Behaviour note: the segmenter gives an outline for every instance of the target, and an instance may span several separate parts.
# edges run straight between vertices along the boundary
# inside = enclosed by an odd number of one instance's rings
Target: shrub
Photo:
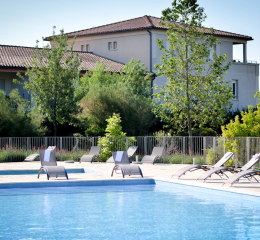
[[[98,144],[101,148],[100,155],[101,160],[105,161],[106,160],[111,156],[111,152],[113,151],[124,150],[126,149],[126,134],[122,130],[121,122],[121,118],[119,114],[114,113],[111,117],[106,120],[108,122],[105,132],[106,130],[106,136],[101,138],[98,140]],[[133,145],[136,140],[132,137],[131,137],[129,138],[128,139],[128,144]]]
[[[43,117],[38,111],[38,109],[34,107],[35,108],[30,109],[28,102],[21,98],[17,89],[14,89],[10,94],[10,99],[6,98],[4,91],[0,90],[0,135],[3,137],[28,137],[41,136],[46,132],[46,128],[42,127]]]

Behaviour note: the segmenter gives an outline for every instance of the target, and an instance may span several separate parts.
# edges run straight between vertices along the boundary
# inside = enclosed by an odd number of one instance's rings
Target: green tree
[[[126,150],[126,135],[127,134],[122,131],[121,120],[120,114],[117,114],[113,113],[113,115],[106,120],[107,124],[105,131],[106,132],[105,137],[103,137],[98,140],[98,144],[101,148],[100,157],[103,161],[108,159],[111,155],[112,151]],[[128,143],[131,147],[136,141],[134,137],[129,137],[128,139]]]
[[[87,94],[80,102],[83,110],[80,116],[82,120],[86,119],[87,127],[86,135],[93,135],[100,136],[104,135],[106,127],[107,122],[105,121],[114,113],[119,113],[121,117],[123,130],[129,135],[135,136],[148,134],[150,128],[153,124],[155,120],[155,116],[152,112],[153,105],[152,104],[152,99],[146,98],[136,95],[132,94],[131,91],[126,84],[119,82],[107,85],[98,85],[91,87]]]
[[[43,116],[37,112],[36,108],[29,109],[30,104],[21,97],[17,89],[14,89],[9,95],[10,98],[6,98],[4,91],[0,90],[0,136],[5,137],[24,137],[43,136],[47,129],[42,126],[43,120]]]
[[[67,42],[68,36],[64,34],[64,30],[61,30],[59,35],[55,35],[53,31],[52,43],[53,41],[53,46],[46,45],[43,49],[39,49],[37,44],[35,50],[35,54],[31,56],[34,60],[28,65],[23,64],[28,68],[26,74],[29,78],[29,81],[24,83],[24,88],[28,90],[28,92],[32,94],[33,99],[32,100],[39,108],[41,112],[54,125],[54,135],[57,136],[57,125],[68,122],[78,113],[79,109],[74,93],[75,91],[75,80],[79,78],[81,61],[78,56],[73,51],[74,40],[69,51]],[[17,75],[22,78],[21,74]]]
[[[121,69],[119,74],[110,72],[110,69],[106,70],[106,67],[103,62],[97,62],[96,67],[92,70],[88,71],[83,77],[79,78],[76,84],[76,95],[78,100],[82,99],[87,94],[91,87],[108,85],[115,84],[119,82],[123,83],[127,85],[129,90],[133,94],[146,97],[151,97],[151,89],[150,87],[153,76],[153,74],[148,72],[147,67],[144,67],[144,64],[140,64],[140,60],[134,61],[132,58],[129,63],[125,64],[124,69]]]
[[[206,17],[203,8],[199,7],[196,0],[173,0],[172,7],[162,11],[161,25],[168,28],[167,33],[167,40],[170,46],[166,48],[162,39],[157,40],[160,49],[165,51],[161,58],[162,64],[156,64],[159,76],[167,76],[168,82],[154,95],[159,101],[155,108],[155,113],[162,119],[181,131],[188,128],[189,136],[192,136],[192,127],[197,126],[201,127],[206,124],[213,126],[221,124],[226,110],[230,108],[233,96],[230,85],[223,78],[223,74],[227,72],[231,63],[226,61],[226,55],[216,55],[216,45],[220,43],[214,35],[214,30],[202,27],[202,23]]]
[[[257,109],[255,112],[253,106],[248,106],[248,112],[241,111],[241,119],[237,114],[234,121],[232,120],[226,126],[222,126],[222,137],[226,137],[225,146],[229,151],[232,151],[237,152],[239,147],[238,141],[234,139],[236,138],[234,137],[259,137],[260,135],[260,104],[257,105]]]
[[[122,126],[124,131],[129,135],[140,135],[147,134],[150,128],[155,121],[155,117],[152,111],[152,98],[149,96],[150,92],[149,86],[151,82],[151,76],[139,61],[134,62],[132,59],[120,74],[107,71],[105,66],[102,62],[96,64],[96,68],[87,73],[77,82],[76,95],[83,110],[79,117],[87,123],[87,127],[86,135],[92,135],[101,136],[105,134],[106,120],[114,113],[119,113],[122,119]]]
[[[147,97],[151,96],[152,91],[151,90],[151,82],[153,78],[153,73],[149,73],[146,66],[144,68],[144,64],[140,64],[140,60],[134,61],[134,59],[131,59],[129,63],[125,64],[123,71],[121,71],[121,76],[120,80],[123,82],[127,83],[129,87],[132,91],[132,93],[137,95]]]

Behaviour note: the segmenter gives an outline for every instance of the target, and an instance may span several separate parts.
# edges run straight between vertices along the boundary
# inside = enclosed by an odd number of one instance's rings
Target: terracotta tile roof
[[[152,29],[158,29],[167,30],[166,28],[159,25],[160,19],[160,18],[145,15],[145,16],[128,20],[114,23],[100,26],[83,30],[68,33],[66,34],[70,37],[78,36],[76,37],[94,35],[122,32],[139,30]],[[249,40],[253,40],[252,37],[244,35],[219,30],[215,30],[215,36],[230,37],[239,38]],[[209,32],[211,31],[206,29],[205,33],[211,33]],[[52,37],[48,37],[43,40],[47,40],[51,38]]]
[[[23,61],[27,66],[31,66],[31,61],[34,60],[31,56],[31,55],[35,54],[34,49],[30,47],[13,46],[5,45],[0,45],[0,68],[24,68],[24,64],[23,66],[22,63]],[[103,62],[106,66],[106,70],[108,70],[112,72],[119,72],[120,69],[123,69],[124,65],[124,64],[115,61],[96,55],[92,53],[86,52],[74,51],[74,52],[79,54],[79,56],[82,60],[81,68],[82,67],[83,67],[83,71],[91,70],[91,69],[95,68],[96,62],[98,62],[103,61]],[[109,70],[110,66],[112,68]]]

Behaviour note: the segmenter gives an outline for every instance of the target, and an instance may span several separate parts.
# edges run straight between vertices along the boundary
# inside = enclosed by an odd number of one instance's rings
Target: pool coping
[[[33,188],[54,187],[69,187],[90,186],[102,186],[123,185],[146,185],[155,184],[155,180],[151,178],[148,178],[144,179],[114,179],[108,180],[110,179],[104,180],[77,180],[73,181],[61,180],[54,181],[32,182],[18,182],[0,183],[0,189],[17,188]]]

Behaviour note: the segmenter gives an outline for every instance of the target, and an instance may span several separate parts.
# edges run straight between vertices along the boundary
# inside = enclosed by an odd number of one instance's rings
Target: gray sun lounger
[[[164,147],[154,147],[151,155],[146,155],[142,158],[141,162],[133,162],[133,164],[138,164],[149,163],[154,165],[154,164],[156,160],[161,158],[164,150]]]
[[[204,183],[209,177],[210,177],[214,174],[216,174],[220,177],[222,178],[223,174],[227,179],[229,177],[224,173],[226,172],[230,172],[235,174],[236,173],[243,172],[248,170],[252,167],[259,161],[260,155],[260,154],[257,154],[253,156],[249,162],[245,164],[242,168],[238,169],[238,168],[227,167],[223,167],[215,168],[206,172],[199,176],[197,180],[203,180]]]
[[[253,176],[258,175],[258,176],[260,175],[260,171],[258,170],[251,170],[253,169],[248,170],[250,168],[259,161],[260,157],[260,153],[254,155],[251,160],[242,168],[241,169],[240,171],[236,173],[223,183],[223,185],[226,184],[230,184],[231,187],[237,180],[238,182],[240,178],[247,178],[250,182],[252,178],[256,180],[256,182],[260,182]],[[242,170],[243,168],[247,170]],[[247,167],[244,167],[246,166],[247,164]]]
[[[101,148],[100,146],[92,146],[90,151],[89,154],[90,155],[83,155],[80,160],[80,164],[82,162],[89,162],[91,163],[95,160],[93,159],[99,157],[99,155]]]
[[[208,170],[214,169],[220,167],[226,163],[229,159],[233,157],[234,154],[231,152],[227,152],[216,164],[212,166],[204,165],[190,165],[180,169],[173,174],[172,177],[178,177],[178,179],[183,175],[187,174],[185,173],[188,172],[193,172],[193,171],[201,169],[205,171],[210,171]]]
[[[30,162],[34,161],[38,156],[39,158],[39,154],[31,154],[25,158],[24,161],[25,162]],[[46,149],[51,150],[56,148],[56,146],[50,146]]]
[[[136,151],[138,147],[139,146],[132,146],[128,148],[127,153],[127,154],[129,158],[133,156]],[[114,163],[114,159],[112,155],[106,162],[109,163]]]
[[[130,164],[128,156],[126,151],[120,151],[116,152],[112,152],[113,160],[114,158],[115,165],[112,171],[111,176],[112,177],[114,172],[117,173],[119,172],[116,171],[120,171],[119,173],[122,173],[123,177],[123,178],[127,175],[131,176],[132,175],[141,175],[142,178],[143,176],[142,171],[138,165]]]
[[[55,151],[53,150],[39,150],[40,159],[41,163],[41,167],[38,174],[38,179],[40,175],[40,173],[45,172],[46,172],[48,181],[50,177],[66,177],[68,180],[68,176],[66,170],[63,166],[57,166]]]

